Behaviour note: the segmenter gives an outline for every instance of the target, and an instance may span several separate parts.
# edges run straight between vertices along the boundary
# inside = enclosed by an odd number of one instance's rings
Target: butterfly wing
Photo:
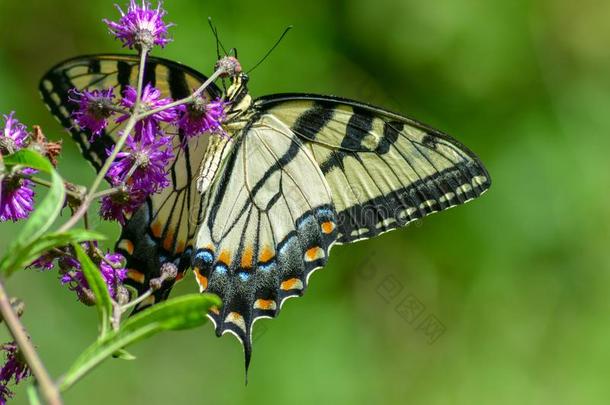
[[[197,239],[197,252],[194,258],[193,267],[202,291],[208,291],[219,295],[223,301],[223,308],[214,308],[210,315],[215,324],[218,336],[228,332],[235,334],[244,346],[248,365],[251,349],[251,327],[258,318],[276,316],[283,302],[288,298],[300,295],[305,291],[310,273],[326,263],[329,249],[336,238],[336,218],[328,185],[314,158],[289,128],[272,116],[264,115],[252,120],[238,137],[217,178],[204,196],[204,216]]]
[[[170,171],[171,186],[152,196],[123,226],[117,249],[126,256],[129,271],[127,282],[141,293],[148,290],[149,280],[158,276],[162,263],[171,262],[177,265],[181,274],[190,265],[191,247],[201,215],[201,199],[194,182],[207,147],[208,137],[199,137],[189,141],[185,148],[180,148],[183,138],[179,134],[173,138],[175,157],[171,164]],[[125,55],[93,55],[75,58],[61,63],[49,71],[41,80],[40,91],[44,101],[52,113],[64,127],[68,129],[89,162],[99,171],[107,156],[107,150],[113,146],[122,125],[111,123],[101,136],[90,142],[91,133],[78,127],[70,116],[77,106],[68,101],[68,91],[73,88],[87,90],[115,88],[115,95],[120,95],[127,85],[136,86],[139,58]],[[150,57],[146,64],[144,83],[150,83],[162,92],[162,96],[177,99],[188,96],[206,80],[205,76],[187,67],[171,61]],[[172,285],[167,285],[147,301],[145,306],[166,298]],[[207,90],[210,97],[217,97],[221,92],[214,85]]]
[[[332,198],[338,217],[338,243],[347,243],[369,238],[400,227],[425,216],[468,202],[484,193],[491,186],[491,177],[476,155],[453,138],[416,121],[382,109],[353,101],[333,97],[293,94],[267,96],[256,101],[255,108],[262,113],[272,115],[285,124],[299,137],[319,165],[331,189]]]

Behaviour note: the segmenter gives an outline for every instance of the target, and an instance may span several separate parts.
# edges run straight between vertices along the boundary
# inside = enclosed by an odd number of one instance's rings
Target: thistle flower
[[[28,268],[33,267],[45,272],[54,269],[56,264],[59,266],[60,272],[67,272],[76,269],[80,269],[80,264],[74,256],[74,252],[71,247],[66,247],[53,250],[45,253],[29,265]]]
[[[69,100],[74,103],[78,104],[78,109],[73,112],[72,116],[79,127],[90,130],[92,134],[91,140],[100,135],[106,127],[108,123],[108,118],[113,114],[114,100],[113,87],[105,90],[95,90],[89,91],[85,90],[80,92],[75,89],[69,90]]]
[[[108,289],[109,294],[115,299],[117,289],[122,283],[126,277],[128,271],[121,266],[125,259],[121,254],[115,253],[106,253],[103,260],[97,259],[100,271]],[[61,284],[68,285],[71,290],[76,292],[80,301],[86,304],[93,304],[92,299],[93,296],[88,283],[84,274],[80,269],[80,265],[74,269],[76,270],[68,271],[60,278]]]
[[[108,177],[113,185],[118,186],[123,184],[127,184],[131,192],[150,194],[155,193],[161,189],[166,187],[170,184],[166,168],[173,157],[171,149],[171,138],[162,136],[156,138],[152,135],[141,135],[138,137],[129,136],[122,151],[118,153],[116,158],[108,171]]]
[[[32,268],[30,267],[36,268],[42,271],[48,271],[53,269],[55,265],[55,260],[58,256],[54,253],[50,252],[44,254],[32,262],[27,268]]]
[[[8,115],[3,115],[3,119],[4,123],[2,133],[0,137],[0,154],[11,154],[26,146],[28,135],[26,127],[17,120],[14,116],[15,112],[12,112]]]
[[[101,200],[100,215],[103,219],[111,221],[117,220],[121,225],[125,225],[128,216],[136,212],[145,201],[147,196],[144,192],[130,192],[126,187],[118,192],[102,198]]]
[[[125,13],[118,5],[115,5],[122,16],[117,23],[104,18],[103,22],[108,26],[110,33],[122,42],[124,47],[140,49],[149,49],[156,45],[163,47],[171,41],[168,37],[168,28],[174,24],[167,24],[162,20],[166,13],[162,7],[162,3],[159,2],[156,9],[151,9],[150,3],[144,0],[139,6],[135,0],[130,0],[129,7]]]
[[[222,127],[222,124],[226,118],[226,114],[225,110],[228,104],[219,98],[211,101],[204,95],[198,95],[195,100],[182,108],[183,114],[178,122],[178,126],[187,138],[194,137],[206,133],[214,133],[229,137]]]
[[[160,122],[172,123],[178,119],[178,110],[174,108],[170,108],[161,112],[156,113],[140,121],[136,125],[136,129],[141,133],[145,133],[154,136]],[[172,103],[172,98],[161,98],[161,92],[149,83],[143,88],[141,100],[143,110],[148,111],[160,108]],[[131,86],[127,86],[123,94],[123,98],[121,104],[128,109],[132,109],[136,103],[137,97],[137,90]],[[126,114],[117,119],[118,123],[123,122],[129,119],[130,115]]]
[[[5,222],[11,220],[15,222],[21,219],[27,218],[33,210],[34,197],[33,184],[30,180],[22,178],[19,174],[12,174],[3,179],[0,183],[0,222]]]
[[[8,399],[13,397],[13,392],[8,388],[8,384],[13,380],[15,384],[17,384],[31,375],[31,371],[25,362],[17,345],[14,341],[0,346],[0,349],[5,352],[5,357],[6,361],[0,372],[0,404],[5,404]]]

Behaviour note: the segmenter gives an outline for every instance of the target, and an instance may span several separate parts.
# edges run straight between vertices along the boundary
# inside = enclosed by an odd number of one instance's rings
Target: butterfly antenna
[[[216,40],[217,61],[221,59],[221,49],[226,56],[228,54],[227,53],[219,38],[218,30],[216,26],[213,24],[211,15],[208,18],[208,23],[213,34]],[[227,91],[227,89],[226,83],[223,77],[222,82],[222,86],[224,90],[225,95]]]
[[[212,16],[208,17],[208,23],[213,34],[216,40],[217,56],[219,60],[221,57],[221,48],[225,56],[227,53],[222,43],[219,38],[218,29],[214,25],[212,21]]]
[[[264,62],[277,47],[288,33],[293,27],[294,26],[290,25],[284,31],[280,37],[273,46],[257,64],[247,72],[247,74],[251,73],[254,70]]]

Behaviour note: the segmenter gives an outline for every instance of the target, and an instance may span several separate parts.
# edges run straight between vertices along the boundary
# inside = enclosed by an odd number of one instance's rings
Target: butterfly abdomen
[[[197,188],[200,194],[204,194],[208,189],[215,178],[216,174],[234,143],[233,139],[225,136],[210,136],[209,143],[201,165],[199,175],[197,181]]]

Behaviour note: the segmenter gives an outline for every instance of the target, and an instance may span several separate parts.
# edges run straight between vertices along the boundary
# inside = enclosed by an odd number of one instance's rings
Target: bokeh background
[[[215,58],[215,45],[205,18],[213,16],[227,47],[237,47],[243,64],[251,67],[270,47],[287,24],[296,27],[268,60],[252,74],[251,90],[254,95],[293,91],[340,95],[377,104],[417,118],[450,133],[479,153],[495,180],[491,191],[479,200],[370,241],[334,249],[327,267],[314,275],[306,297],[288,302],[279,319],[258,322],[249,385],[244,387],[242,349],[230,335],[217,340],[210,325],[192,331],[162,335],[131,348],[138,361],[109,361],[64,396],[68,404],[264,404],[273,403],[548,404],[606,404],[610,398],[610,256],[608,248],[610,225],[610,48],[610,3],[602,0],[526,0],[504,1],[442,0],[424,2],[417,0],[311,0],[307,2],[167,0],[175,43],[155,54],[186,63],[209,74]],[[66,139],[62,173],[77,182],[87,183],[94,175],[71,142],[38,99],[37,84],[42,74],[57,61],[79,54],[120,51],[120,44],[108,36],[100,18],[118,16],[110,1],[36,0],[0,0],[0,112],[15,110],[25,123],[42,125],[49,136]],[[58,376],[95,336],[95,312],[76,303],[73,294],[58,285],[57,274],[25,271],[8,280],[8,290],[28,303],[24,320],[52,374]],[[407,320],[398,306],[403,300],[420,303],[421,317]],[[0,224],[0,250],[4,251],[16,228]],[[174,293],[196,291],[190,276]],[[100,230],[116,235],[116,227],[99,223]],[[26,403],[25,392],[20,387],[15,403]]]

